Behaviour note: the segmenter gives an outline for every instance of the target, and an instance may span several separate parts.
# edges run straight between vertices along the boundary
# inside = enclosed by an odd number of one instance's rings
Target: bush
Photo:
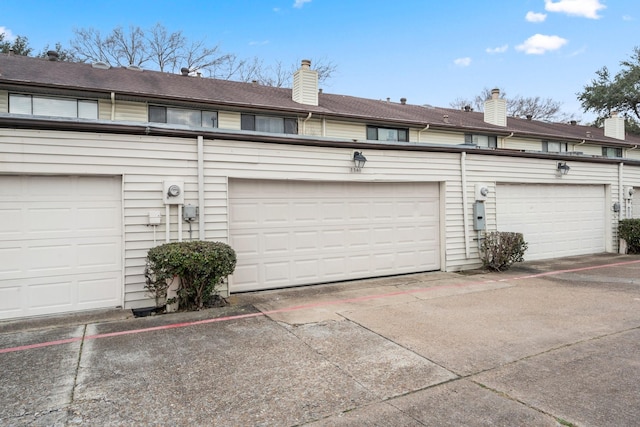
[[[146,277],[147,283],[145,287],[156,296],[156,301],[166,296],[167,287],[173,278],[178,276],[181,281],[178,291],[178,301],[180,307],[189,310],[200,310],[216,297],[218,289],[228,275],[232,274],[236,265],[236,253],[229,245],[219,242],[197,241],[177,242],[164,244],[153,248],[148,251]]]
[[[619,221],[618,228],[618,234],[619,238],[624,239],[627,244],[627,253],[632,254],[640,254],[640,219],[623,219]]]
[[[485,237],[481,247],[481,258],[484,267],[496,271],[504,271],[509,269],[513,263],[525,261],[523,257],[525,252],[528,248],[527,244],[524,240],[522,233],[508,232],[496,232],[485,233]]]

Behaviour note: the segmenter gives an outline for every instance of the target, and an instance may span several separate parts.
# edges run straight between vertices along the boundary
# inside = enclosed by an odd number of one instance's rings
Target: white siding
[[[8,113],[8,92],[6,91],[0,90],[0,112],[3,113]]]
[[[542,141],[538,139],[510,138],[501,137],[498,142],[499,148],[530,151],[542,151]]]
[[[441,190],[442,268],[450,271],[478,266],[476,234],[471,224],[475,183],[488,183],[491,192],[486,204],[487,225],[490,230],[496,229],[495,183],[570,184],[601,185],[605,187],[606,207],[618,198],[618,165],[569,161],[570,173],[560,179],[556,175],[556,161],[550,160],[484,155],[471,152],[466,156],[468,204],[462,207],[461,155],[454,153],[406,152],[391,148],[386,150],[364,149],[368,161],[360,173],[351,172],[353,148],[332,148],[206,139],[204,149],[205,173],[205,205],[200,207],[205,219],[205,239],[228,242],[228,180],[233,178],[359,182],[426,182],[439,183]],[[149,210],[160,210],[163,216],[162,224],[156,230],[157,243],[163,243],[165,236],[165,207],[162,201],[162,181],[173,176],[185,182],[185,203],[198,204],[196,139],[143,136],[0,129],[0,150],[3,154],[0,170],[1,174],[106,175],[123,176],[124,260],[125,308],[146,306],[152,301],[145,295],[143,271],[146,253],[153,245],[153,228],[146,226]],[[330,122],[334,137],[352,135],[364,140],[365,126]],[[640,186],[640,167],[624,165],[625,185]],[[608,210],[609,237],[606,242],[607,250],[612,250],[617,220]],[[177,210],[174,206],[171,210],[171,237],[177,239]],[[469,223],[467,242],[463,230],[464,213]],[[193,224],[194,239],[198,234],[198,221]],[[188,227],[183,227],[183,239],[188,239]],[[470,257],[466,256],[466,245],[470,248]]]
[[[640,160],[640,146],[639,148],[633,149],[634,150],[628,149],[626,151],[626,156],[627,158],[636,160]]]
[[[460,133],[444,132],[431,130],[411,129],[410,132],[410,142],[451,145],[459,145],[464,143],[464,134]]]
[[[112,105],[110,100],[103,99],[99,99],[101,100],[98,100],[98,118],[101,120],[111,120],[111,111]]]
[[[299,125],[299,130],[300,134],[311,136],[322,136],[322,119],[315,119],[312,117],[304,123],[304,132],[303,129],[303,125],[304,119],[301,119]]]
[[[585,144],[586,145],[576,145],[574,149],[574,151],[581,152],[585,155],[600,156],[602,156],[602,146],[589,145]]]
[[[241,129],[241,114],[237,112],[219,111],[218,114],[218,127],[222,129],[239,130]]]

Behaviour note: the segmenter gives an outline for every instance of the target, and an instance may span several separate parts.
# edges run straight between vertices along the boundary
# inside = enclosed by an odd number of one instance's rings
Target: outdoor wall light
[[[558,176],[567,175],[570,169],[566,162],[558,162],[557,165],[557,174]]]
[[[359,172],[364,166],[367,160],[365,156],[364,156],[362,152],[355,151],[353,154],[354,169]]]

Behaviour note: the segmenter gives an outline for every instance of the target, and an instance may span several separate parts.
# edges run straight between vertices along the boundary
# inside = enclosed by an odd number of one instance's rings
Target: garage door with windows
[[[122,264],[121,242],[122,238],[121,177],[21,176],[0,176],[0,259],[0,318],[4,319],[119,306],[122,302]]]
[[[529,248],[525,254],[525,260],[535,260],[586,254],[600,253],[605,251],[605,187],[596,185],[570,185],[498,184],[496,190],[497,230],[502,231],[522,232]]]
[[[229,181],[230,243],[237,253],[238,263],[230,284],[230,292],[266,289],[415,272],[440,270],[439,186],[435,183],[375,183],[245,180],[238,179]]]

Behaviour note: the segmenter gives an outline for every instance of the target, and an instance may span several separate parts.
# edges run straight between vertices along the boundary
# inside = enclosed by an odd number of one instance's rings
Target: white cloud
[[[466,67],[470,65],[472,60],[468,57],[464,57],[462,58],[458,58],[454,60],[454,64],[461,67]]]
[[[527,39],[524,43],[515,47],[516,50],[523,51],[527,54],[543,54],[547,52],[559,49],[569,41],[558,36],[551,36],[539,34],[535,34]]]
[[[544,22],[546,19],[547,15],[543,13],[538,13],[530,11],[528,11],[525,17],[526,21],[535,23]]]
[[[622,17],[623,21],[633,21],[635,20],[632,16],[628,15],[625,15]]]
[[[556,12],[565,13],[569,15],[583,17],[591,19],[599,19],[598,11],[606,8],[606,6],[600,3],[600,0],[560,0],[556,2],[552,0],[545,0],[545,10],[552,12]]]
[[[12,41],[15,38],[12,33],[11,30],[3,26],[0,26],[0,34],[4,34],[4,38],[6,42],[6,40]]]
[[[492,54],[503,53],[507,51],[508,49],[508,44],[506,44],[501,46],[493,48],[487,48],[486,51],[487,53]]]
[[[305,3],[309,3],[313,0],[295,0],[293,6],[295,8],[301,8],[303,7]]]

